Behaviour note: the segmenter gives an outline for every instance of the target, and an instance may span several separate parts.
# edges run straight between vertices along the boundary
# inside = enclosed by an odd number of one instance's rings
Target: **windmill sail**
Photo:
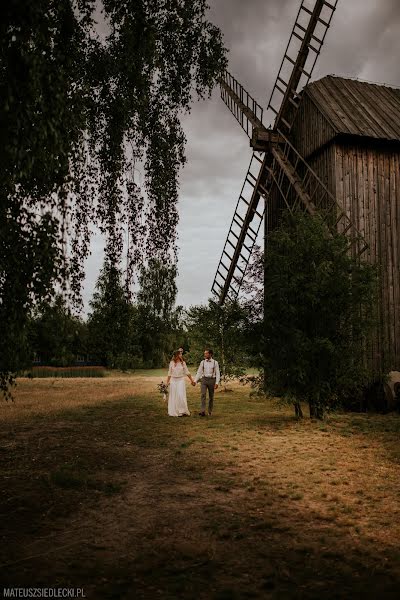
[[[251,137],[249,133],[251,127],[258,127],[263,128],[263,109],[258,103],[232,75],[227,71],[225,71],[220,81],[221,97],[243,129],[248,136]]]
[[[309,82],[336,9],[338,0],[332,0],[328,2],[324,0],[314,0],[314,6],[312,7],[313,2],[309,0],[302,0],[278,73],[268,104],[268,110],[272,111],[275,121],[275,129],[282,128],[289,132],[293,124],[300,101],[299,92]]]
[[[282,131],[278,133],[285,144],[272,145],[270,154],[265,154],[263,160],[255,153],[253,155],[235,211],[211,290],[217,295],[220,305],[228,298],[232,300],[236,299],[245,275],[246,269],[264,217],[264,204],[269,209],[268,198],[273,197],[280,200],[282,206],[292,212],[301,209],[312,215],[319,214],[324,220],[328,229],[333,233],[338,231],[343,234],[352,233],[348,238],[348,248],[356,255],[361,255],[368,247],[362,235],[353,225],[346,212],[341,208],[336,199],[313,170],[284,135]],[[267,215],[272,227],[277,224]],[[258,165],[258,176],[253,169]],[[265,202],[260,201],[261,197]]]
[[[227,297],[231,300],[236,299],[240,289],[264,216],[263,204],[260,200],[260,193],[262,193],[262,183],[258,178],[265,173],[265,169],[260,169],[260,161],[263,162],[257,155],[253,154],[239,197],[222,253],[212,287],[212,292],[218,296],[221,305]]]
[[[230,73],[226,72],[221,81],[221,96],[243,129],[251,140],[252,149],[265,152],[263,158],[254,153],[239,198],[214,280],[212,289],[221,305],[227,298],[233,299],[237,297],[264,215],[264,209],[260,208],[260,203],[268,208],[270,197],[278,198],[282,206],[292,211],[300,206],[311,214],[318,213],[322,215],[331,231],[351,232],[349,243],[355,253],[360,254],[367,246],[361,235],[356,231],[347,215],[338,205],[335,199],[315,173],[293,146],[287,137],[293,125],[300,102],[300,90],[310,79],[334,13],[338,0],[327,2],[323,0],[302,0],[268,105],[275,117],[274,130],[264,127],[262,108],[256,101]],[[253,169],[258,162],[259,172],[254,174]],[[262,196],[265,203],[259,201]],[[250,182],[250,188],[245,189]]]
[[[333,234],[339,232],[343,234],[352,233],[348,237],[348,249],[355,255],[359,256],[369,247],[362,235],[353,224],[347,214],[339,204],[334,196],[310,166],[281,131],[280,135],[285,141],[283,146],[272,147],[271,151],[273,158],[272,166],[265,166],[269,174],[269,189],[265,190],[268,196],[272,196],[275,191],[283,201],[284,205],[291,213],[300,208],[312,215],[319,214],[326,224],[329,231]]]

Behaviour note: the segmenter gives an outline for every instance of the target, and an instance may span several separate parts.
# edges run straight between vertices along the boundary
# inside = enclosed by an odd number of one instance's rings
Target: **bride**
[[[173,357],[169,365],[169,368],[167,380],[167,385],[170,384],[170,388],[168,402],[168,415],[178,417],[185,416],[189,416],[190,412],[188,408],[186,396],[185,376],[188,376],[192,385],[196,384],[189,372],[186,364],[184,361],[180,351],[179,350],[174,352]]]

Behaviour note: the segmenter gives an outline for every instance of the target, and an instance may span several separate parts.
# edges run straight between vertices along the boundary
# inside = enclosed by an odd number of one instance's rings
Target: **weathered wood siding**
[[[342,206],[356,227],[363,235],[370,247],[363,257],[379,266],[381,274],[378,311],[380,324],[368,353],[376,369],[400,370],[400,142],[399,99],[400,91],[362,83],[328,77],[310,85],[304,94],[292,132],[291,141]],[[272,228],[276,225],[282,202],[275,191],[266,215]]]
[[[372,139],[363,135],[336,134],[342,114],[334,116],[337,120],[336,126],[326,116],[327,107],[330,108],[331,99],[325,94],[322,98],[325,113],[320,110],[314,97],[310,97],[305,93],[293,131],[292,140],[299,151],[343,207],[354,224],[363,235],[370,246],[364,258],[379,266],[381,274],[379,313],[380,325],[368,353],[376,368],[400,370],[400,143],[386,142],[381,139]],[[384,95],[390,93],[384,89]]]
[[[380,298],[380,326],[372,350],[374,364],[393,370],[400,370],[400,147],[372,143],[361,138],[346,141],[337,141],[334,145],[336,182],[336,197],[354,223],[364,236],[369,246],[366,256],[367,260],[379,266],[381,275]]]
[[[332,125],[327,120],[323,114],[319,111],[311,98],[305,94],[300,105],[292,131],[291,138],[297,150],[304,158],[308,158],[313,153],[329,143],[335,137],[336,132]]]
[[[284,211],[286,207],[284,200],[276,185],[273,185],[270,196],[266,204],[265,211],[265,235],[268,236],[268,234],[278,227],[281,219],[282,211]]]
[[[379,266],[381,280],[379,308],[377,307],[380,325],[372,341],[369,354],[375,369],[400,370],[400,145],[386,145],[362,138],[338,139],[311,155],[308,162],[345,210],[356,227],[370,246],[363,258]]]
[[[308,163],[318,176],[331,193],[335,196],[336,190],[335,156],[335,148],[333,143],[325,146],[319,151],[315,153],[307,159]]]

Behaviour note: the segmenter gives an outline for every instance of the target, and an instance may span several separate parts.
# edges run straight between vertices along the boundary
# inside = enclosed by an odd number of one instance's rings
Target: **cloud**
[[[331,73],[369,79],[373,81],[398,85],[400,84],[399,70],[396,63],[400,47],[398,32],[400,25],[400,3],[396,0],[354,0],[350,3],[339,0],[338,6],[333,21],[331,30],[327,33],[327,42],[323,49],[320,59],[317,64],[315,79]]]

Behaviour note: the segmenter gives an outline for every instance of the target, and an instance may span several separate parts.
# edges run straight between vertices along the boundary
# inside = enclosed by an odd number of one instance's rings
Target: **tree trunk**
[[[303,414],[301,406],[299,401],[295,401],[294,404],[295,414],[296,418],[301,419],[303,418]]]
[[[309,414],[310,418],[314,418],[315,416],[315,405],[313,399],[309,398],[308,402],[309,406]]]
[[[323,406],[322,405],[321,406],[319,392],[316,397],[317,398],[310,397],[308,401],[309,405],[309,407],[310,419],[315,418],[319,420],[323,420],[324,414]]]

